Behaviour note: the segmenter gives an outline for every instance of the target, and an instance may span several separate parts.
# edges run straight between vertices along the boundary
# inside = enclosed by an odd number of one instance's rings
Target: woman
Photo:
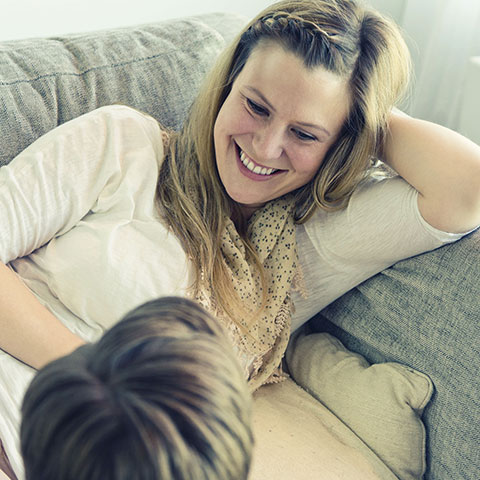
[[[395,26],[377,14],[346,0],[309,0],[274,4],[254,19],[219,61],[198,98],[182,133],[166,135],[151,118],[124,107],[103,108],[67,124],[44,136],[2,170],[0,259],[11,266],[1,268],[1,348],[35,368],[71,351],[86,340],[95,339],[128,310],[153,297],[175,294],[195,298],[227,326],[252,389],[275,379],[291,331],[343,292],[397,261],[457,239],[480,223],[480,148],[460,136],[441,127],[391,113],[407,83],[409,65],[407,49]],[[3,404],[17,405],[31,374],[26,367],[7,355],[2,360]],[[22,468],[15,446],[18,418],[13,407],[0,416],[0,435],[17,472]],[[378,155],[402,177],[379,180],[369,173],[373,158]],[[12,386],[6,380],[14,375],[18,382]]]

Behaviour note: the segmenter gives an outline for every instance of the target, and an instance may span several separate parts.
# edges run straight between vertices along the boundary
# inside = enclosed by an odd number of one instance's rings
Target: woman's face
[[[350,96],[347,81],[321,67],[307,69],[300,58],[275,43],[269,42],[258,46],[253,50],[243,69],[234,82],[231,90],[220,110],[215,123],[214,138],[217,168],[222,182],[229,196],[244,208],[245,213],[250,214],[267,202],[299,188],[312,180],[320,166],[328,149],[337,138],[348,112]]]

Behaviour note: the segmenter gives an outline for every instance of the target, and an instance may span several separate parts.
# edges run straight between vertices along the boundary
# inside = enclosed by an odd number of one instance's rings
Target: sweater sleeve
[[[54,238],[67,232],[90,211],[100,211],[108,206],[109,192],[115,191],[127,171],[132,168],[131,159],[141,157],[142,149],[150,152],[144,158],[153,158],[150,151],[154,150],[154,157],[160,162],[163,157],[162,135],[158,123],[152,118],[128,107],[111,106],[103,107],[64,124],[49,132],[31,145],[8,164],[0,169],[0,260],[6,263],[29,254]],[[138,165],[138,168],[158,168],[158,165]],[[135,152],[134,157],[128,152]]]
[[[342,269],[366,268],[379,271],[402,259],[413,256],[459,239],[463,235],[440,231],[427,223],[422,217],[418,207],[418,192],[399,176],[388,178],[368,178],[358,186],[345,209],[332,213],[317,211],[314,217],[304,225],[307,234],[320,255],[332,259]]]
[[[381,179],[369,178],[358,186],[346,208],[335,212],[316,211],[313,217],[304,224],[297,226],[297,240],[300,265],[304,279],[302,293],[294,292],[296,311],[291,325],[296,328],[327,305],[361,282],[401,260],[436,248],[459,239],[466,234],[456,234],[440,231],[428,224],[422,217],[418,207],[418,192],[400,177]]]

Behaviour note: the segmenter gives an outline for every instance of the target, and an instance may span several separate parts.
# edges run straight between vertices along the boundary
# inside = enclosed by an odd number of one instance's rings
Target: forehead
[[[350,93],[348,80],[333,73],[320,66],[307,68],[304,64],[302,59],[279,44],[272,42],[261,43],[253,49],[244,67],[234,82],[234,87],[244,90],[259,91],[278,113],[291,117],[296,121],[328,125],[331,130],[339,129],[348,113],[350,102]]]

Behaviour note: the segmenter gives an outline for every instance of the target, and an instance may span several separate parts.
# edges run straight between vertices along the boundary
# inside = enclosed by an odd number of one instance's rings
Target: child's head
[[[174,297],[168,297],[147,303],[132,311],[96,343],[81,347],[73,353],[51,363],[37,373],[26,394],[22,410],[21,445],[27,480],[168,480],[215,480],[238,480],[247,478],[253,441],[250,423],[251,399],[243,374],[231,347],[217,322],[200,307],[191,301]]]

